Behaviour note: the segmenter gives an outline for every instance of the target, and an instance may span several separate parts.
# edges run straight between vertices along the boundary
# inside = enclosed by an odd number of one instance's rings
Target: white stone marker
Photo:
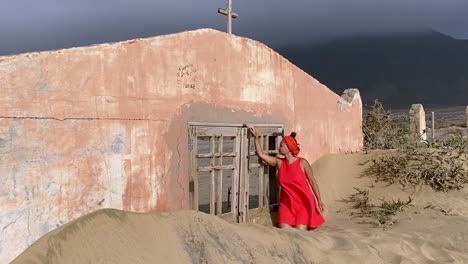
[[[410,126],[410,140],[414,141],[419,142],[425,141],[427,139],[426,128],[425,112],[423,108],[422,104],[413,104],[409,112]]]

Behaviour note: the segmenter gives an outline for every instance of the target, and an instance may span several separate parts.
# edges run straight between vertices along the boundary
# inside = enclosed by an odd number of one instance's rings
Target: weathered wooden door
[[[248,130],[248,125],[242,124],[221,124],[189,123],[189,149],[191,154],[190,181],[190,197],[192,209],[219,216],[229,221],[238,222],[254,221],[260,214],[269,213],[271,205],[277,203],[278,189],[276,179],[276,169],[271,167],[264,163],[260,162],[256,155],[254,142]],[[260,136],[262,146],[265,152],[275,156],[283,133],[282,125],[255,125]]]
[[[261,160],[256,154],[254,137],[247,132],[243,148],[245,151],[242,156],[241,164],[244,164],[240,179],[240,192],[245,194],[245,198],[239,196],[239,208],[240,213],[239,222],[255,222],[260,218],[269,217],[274,205],[279,202],[279,189],[277,181],[277,168],[270,166]],[[279,144],[282,140],[283,132],[282,126],[274,125],[256,125],[257,134],[259,135],[259,141],[264,153],[274,156],[278,155]]]

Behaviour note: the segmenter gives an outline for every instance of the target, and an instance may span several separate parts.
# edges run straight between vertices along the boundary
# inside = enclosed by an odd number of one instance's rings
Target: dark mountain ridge
[[[457,40],[434,31],[371,37],[363,36],[336,40],[325,43],[284,48],[277,51],[283,56],[340,95],[346,88],[359,88],[364,104],[370,104],[376,97],[383,102],[385,106],[393,108],[409,108],[412,103],[421,103],[426,106],[437,107],[447,106],[468,105],[468,40]]]

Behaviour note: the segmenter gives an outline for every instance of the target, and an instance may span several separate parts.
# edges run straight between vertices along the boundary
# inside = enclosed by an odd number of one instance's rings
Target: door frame
[[[283,137],[284,131],[283,124],[252,124],[222,123],[188,122],[189,141],[188,146],[190,155],[189,178],[189,188],[190,208],[193,210],[198,210],[199,203],[198,176],[199,171],[198,167],[197,158],[204,157],[214,158],[224,154],[215,153],[214,144],[210,140],[210,154],[198,154],[197,138],[199,137],[198,130],[203,128],[207,131],[212,131],[202,136],[219,137],[218,149],[221,144],[222,151],[222,137],[226,136],[233,137],[237,128],[239,130],[234,144],[234,152],[237,153],[236,158],[237,162],[234,166],[232,175],[231,210],[229,213],[221,214],[220,203],[221,198],[219,190],[222,190],[222,168],[221,171],[221,184],[218,179],[218,186],[214,186],[214,177],[216,177],[213,167],[210,183],[210,213],[215,214],[223,219],[234,222],[249,222],[254,217],[260,214],[269,213],[274,205],[269,205],[266,198],[266,206],[263,199],[266,189],[262,186],[266,186],[263,180],[264,171],[263,170],[265,164],[255,164],[259,166],[259,182],[259,204],[258,208],[249,209],[249,193],[250,167],[249,158],[254,152],[249,151],[253,141],[248,130],[248,126],[255,126],[260,136],[266,137],[267,141],[269,134]],[[271,154],[277,153],[277,150],[271,151],[267,149],[267,153]],[[214,199],[215,188],[218,188],[218,195]],[[279,144],[279,138],[275,139],[276,148]],[[217,208],[213,208],[215,199],[217,202]],[[261,145],[263,149],[265,143],[262,139]],[[220,130],[218,134],[216,130]]]

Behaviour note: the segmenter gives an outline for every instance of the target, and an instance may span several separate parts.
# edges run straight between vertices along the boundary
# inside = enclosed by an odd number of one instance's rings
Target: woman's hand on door
[[[257,132],[255,128],[256,127],[249,127],[249,130],[256,139],[258,137]]]

